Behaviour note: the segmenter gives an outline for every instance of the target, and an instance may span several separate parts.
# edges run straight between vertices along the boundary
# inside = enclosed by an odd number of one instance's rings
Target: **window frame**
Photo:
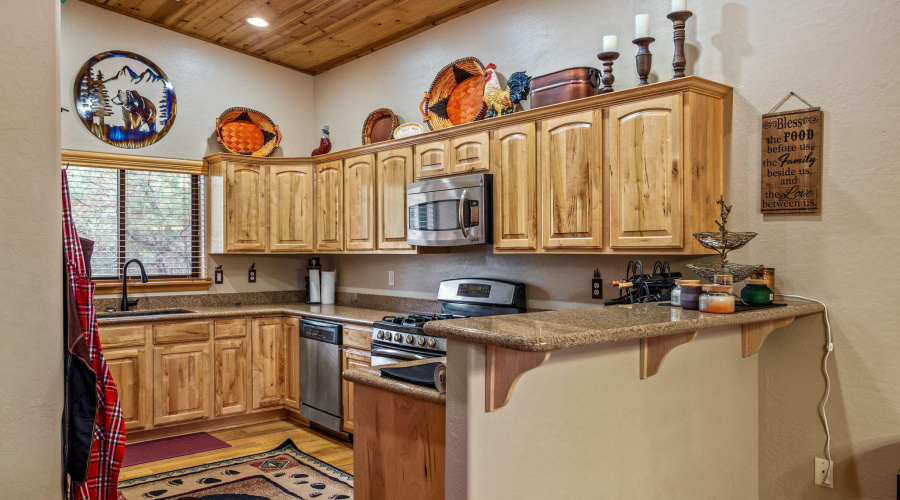
[[[191,254],[192,268],[197,270],[197,276],[169,275],[148,275],[151,281],[142,284],[137,277],[128,277],[129,291],[140,292],[163,292],[208,290],[213,283],[208,274],[208,262],[205,257],[207,241],[206,234],[206,222],[202,215],[206,199],[202,196],[200,188],[205,187],[207,167],[204,161],[174,159],[129,155],[63,150],[61,156],[61,165],[65,168],[72,166],[115,169],[123,171],[134,170],[189,174],[194,175],[192,194],[192,228],[197,230]],[[99,278],[92,280],[97,284],[95,294],[120,294],[122,290],[122,276],[115,278]],[[124,212],[124,189],[125,175],[119,175],[117,196],[120,214]],[[120,215],[119,248],[119,263],[123,266],[125,233],[121,226],[126,219]]]

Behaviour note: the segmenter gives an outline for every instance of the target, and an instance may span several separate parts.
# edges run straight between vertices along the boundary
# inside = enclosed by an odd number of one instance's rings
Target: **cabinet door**
[[[261,252],[266,250],[266,172],[261,166],[230,163],[226,165],[225,207],[226,217],[225,226],[226,252]]]
[[[216,340],[214,353],[215,373],[215,416],[221,416],[246,413],[249,408],[248,402],[249,390],[249,359],[246,339]]]
[[[344,165],[344,224],[346,232],[346,250],[351,251],[375,250],[375,180],[374,155],[365,155],[345,160]]]
[[[537,250],[537,218],[536,167],[535,124],[529,123],[499,129],[494,133],[492,158],[494,179],[494,241],[495,249],[508,250]]]
[[[342,224],[343,216],[343,177],[341,161],[334,161],[316,166],[316,233],[317,251],[340,251],[344,249],[343,240],[343,228]]]
[[[300,409],[300,365],[299,342],[299,318],[286,318],[284,321],[284,341],[283,339],[284,351],[283,404],[296,409]]]
[[[682,125],[682,96],[678,94],[614,107],[610,108],[610,176],[612,183],[610,191],[610,221],[611,243],[612,247],[647,248],[680,248],[683,244],[683,226]]]
[[[447,175],[451,173],[449,166],[449,141],[436,141],[434,142],[421,144],[414,146],[414,152],[415,174],[416,179],[421,179]]]
[[[131,349],[112,349],[105,351],[104,355],[112,377],[116,384],[125,425],[126,431],[143,429],[151,426],[152,395],[151,391],[152,379],[152,367],[144,347]]]
[[[314,247],[314,216],[313,205],[315,168],[312,164],[292,166],[270,166],[268,173],[269,205],[269,252],[312,252]]]
[[[450,141],[451,167],[451,173],[483,172],[490,170],[489,153],[489,132],[483,132],[455,138]]]
[[[408,148],[378,152],[376,167],[378,213],[377,214],[377,231],[378,249],[389,250],[398,250],[413,249],[407,242],[407,204],[406,200],[407,184],[413,182],[413,171],[412,150]]]
[[[166,346],[154,348],[154,382],[153,386],[154,400],[153,405],[155,425],[169,424],[210,417],[211,378],[210,361],[210,348],[209,343]]]
[[[545,250],[581,250],[601,248],[601,136],[599,111],[588,111],[543,121],[541,128],[541,191],[542,245]]]
[[[252,320],[251,337],[252,392],[253,410],[257,409],[281,405],[282,394],[283,332],[281,318],[260,318]]]
[[[353,432],[354,426],[354,383],[343,380],[342,396],[344,413],[342,427],[345,432]],[[371,366],[371,354],[366,351],[345,349],[343,352],[342,371],[346,371],[355,367],[366,366]]]

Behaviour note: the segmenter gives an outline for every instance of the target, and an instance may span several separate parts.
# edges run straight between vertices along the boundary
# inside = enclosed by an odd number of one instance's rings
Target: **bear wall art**
[[[91,133],[105,142],[121,148],[141,148],[152,144],[162,139],[173,125],[176,114],[176,98],[173,86],[163,71],[154,63],[138,54],[122,51],[108,51],[94,56],[83,65],[75,80],[74,93],[75,107],[82,122]]]

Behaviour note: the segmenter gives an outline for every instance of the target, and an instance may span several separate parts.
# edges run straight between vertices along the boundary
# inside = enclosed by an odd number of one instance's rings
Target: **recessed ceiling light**
[[[265,27],[269,25],[269,23],[265,20],[261,18],[256,17],[252,17],[247,19],[248,23],[254,26],[261,27]]]

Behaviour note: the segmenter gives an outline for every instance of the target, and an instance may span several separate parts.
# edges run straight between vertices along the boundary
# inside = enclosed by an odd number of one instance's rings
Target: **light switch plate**
[[[389,271],[388,276],[389,286],[394,286],[395,283],[394,278],[394,271]]]

